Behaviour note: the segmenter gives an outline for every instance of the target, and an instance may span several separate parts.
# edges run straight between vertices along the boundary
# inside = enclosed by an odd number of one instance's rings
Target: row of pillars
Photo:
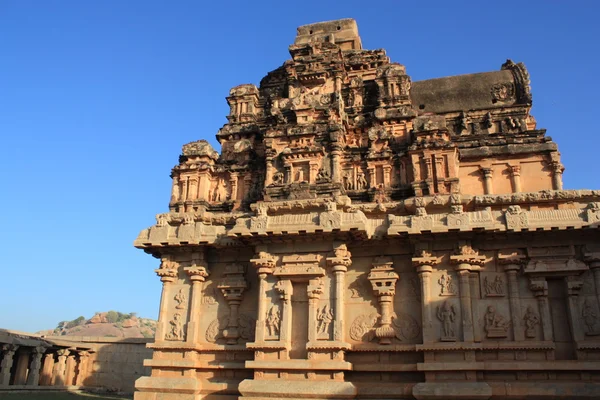
[[[27,347],[14,344],[2,344],[2,360],[0,364],[0,387],[15,386],[81,386],[88,370],[89,351],[69,349],[61,349],[50,351],[45,346]]]
[[[562,190],[563,186],[562,175],[565,167],[559,162],[551,162],[553,190]],[[512,182],[513,192],[518,193],[522,192],[521,173],[521,167],[518,165],[510,165],[508,170]],[[488,167],[482,167],[480,170],[482,174],[484,186],[484,194],[494,194],[493,181],[493,170]]]

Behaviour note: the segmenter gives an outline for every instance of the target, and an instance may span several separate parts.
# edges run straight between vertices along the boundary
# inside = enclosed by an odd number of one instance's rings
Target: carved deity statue
[[[306,181],[304,175],[304,169],[299,167],[296,173],[295,181],[298,182],[304,182]]]
[[[171,325],[170,332],[166,335],[166,339],[174,341],[183,340],[183,329],[181,317],[181,313],[175,313],[172,320],[168,323]]]
[[[440,295],[447,295],[445,296],[457,294],[456,293],[456,287],[454,283],[453,279],[451,275],[442,274],[442,275],[438,280],[438,284],[441,286]]]
[[[587,328],[587,335],[596,335],[597,333],[595,329],[595,326],[598,321],[598,317],[597,313],[591,304],[590,304],[587,299],[584,302],[582,309],[582,317],[585,324]]]
[[[184,309],[185,307],[185,303],[187,299],[183,288],[179,290],[179,292],[175,295],[174,299],[177,303],[176,307],[174,308],[179,309]]]
[[[540,321],[538,315],[536,314],[531,306],[528,306],[525,314],[523,318],[525,326],[525,336],[529,338],[535,338],[535,329],[537,325],[539,325]]]
[[[284,179],[284,175],[282,172],[278,171],[274,173],[273,178],[273,183],[276,184],[283,184]]]
[[[506,333],[509,326],[509,322],[501,315],[497,312],[494,306],[488,306],[486,314],[484,316],[484,329],[488,337],[506,337]]]
[[[484,290],[487,296],[500,295],[498,296],[504,295],[504,283],[501,277],[498,275],[492,282],[488,281],[488,277],[485,277],[483,282]]]
[[[354,190],[354,185],[352,177],[352,171],[349,171],[349,170],[345,172],[343,176],[343,184],[345,189],[348,190]]]
[[[444,301],[442,305],[437,307],[437,317],[442,323],[442,341],[455,340],[456,335],[455,332],[455,327],[454,325],[456,317],[456,313],[455,309],[453,305],[448,303],[448,301]]]
[[[317,314],[317,335],[327,334],[327,331],[334,317],[332,309],[325,305]]]
[[[368,188],[368,183],[366,179],[365,174],[361,171],[359,172],[358,173],[357,178],[356,189],[359,190],[363,190]]]
[[[279,335],[280,331],[281,316],[279,309],[274,306],[272,306],[269,310],[267,314],[266,323],[267,330],[269,336],[275,336]]]

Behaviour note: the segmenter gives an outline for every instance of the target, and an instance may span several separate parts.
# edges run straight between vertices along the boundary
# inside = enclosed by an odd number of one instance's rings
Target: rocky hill
[[[36,333],[41,335],[64,336],[91,336],[128,338],[143,337],[149,338],[154,337],[157,323],[155,320],[144,318],[138,318],[135,313],[126,314],[115,311],[110,311],[106,312],[99,312],[89,319],[81,316],[74,320],[70,321],[60,321],[54,330],[45,330]]]

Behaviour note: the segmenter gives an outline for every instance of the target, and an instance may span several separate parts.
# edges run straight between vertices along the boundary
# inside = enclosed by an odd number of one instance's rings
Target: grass
[[[113,396],[83,393],[61,392],[20,392],[4,393],[0,392],[0,400],[130,400],[131,396],[126,398]]]

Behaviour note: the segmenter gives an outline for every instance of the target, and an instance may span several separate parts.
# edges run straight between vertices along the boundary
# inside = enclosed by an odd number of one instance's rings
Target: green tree
[[[107,322],[111,323],[115,323],[118,321],[119,317],[119,313],[116,312],[116,311],[110,310],[112,311],[108,311],[106,315],[107,321]]]

